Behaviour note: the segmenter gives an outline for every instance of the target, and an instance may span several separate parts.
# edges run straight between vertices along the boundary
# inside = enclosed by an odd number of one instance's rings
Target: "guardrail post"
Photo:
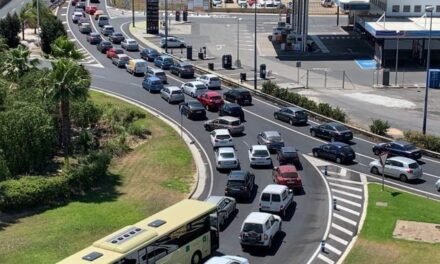
[[[324,88],[327,88],[327,70],[325,70],[324,73],[325,73],[324,80]]]
[[[345,69],[343,72],[342,85],[342,89],[345,89]],[[374,75],[373,76],[374,78]]]
[[[309,71],[307,68],[306,75],[306,87],[304,88],[308,89],[309,87],[308,88],[309,82]]]

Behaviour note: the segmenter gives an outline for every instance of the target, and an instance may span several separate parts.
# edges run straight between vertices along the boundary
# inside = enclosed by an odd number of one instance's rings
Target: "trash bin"
[[[192,46],[187,46],[186,48],[187,52],[187,56],[186,56],[188,60],[192,60]]]
[[[185,23],[188,19],[188,11],[184,10],[183,13],[183,21],[185,21]]]
[[[180,21],[180,11],[176,11],[175,14],[175,19],[176,21]]]
[[[290,18],[290,13],[286,13],[286,23],[289,24],[290,24],[291,21],[290,20],[291,16]]]
[[[228,55],[230,54],[226,55],[223,55],[222,58],[222,67],[226,69],[231,69],[232,67],[232,55]]]
[[[266,77],[266,65],[264,64],[260,64],[260,78],[265,79]]]
[[[204,56],[203,52],[198,52],[198,58],[201,60],[205,59],[204,58]]]
[[[382,77],[382,84],[385,86],[389,86],[390,73],[390,69],[386,68],[384,70],[383,68]]]
[[[209,70],[214,71],[214,63],[208,63],[208,68]]]
[[[240,80],[241,82],[246,81],[246,76],[247,78],[246,73],[240,73]]]

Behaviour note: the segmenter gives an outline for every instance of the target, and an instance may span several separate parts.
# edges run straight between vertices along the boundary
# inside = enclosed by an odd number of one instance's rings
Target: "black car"
[[[113,47],[112,43],[109,41],[101,41],[97,46],[97,50],[98,50],[102,53],[106,53],[106,51]]]
[[[250,92],[244,89],[240,88],[235,88],[229,90],[223,94],[224,100],[237,103],[237,104],[242,105],[251,105],[252,103],[252,97]]]
[[[286,146],[277,150],[277,158],[279,162],[280,165],[289,164],[294,164],[294,165],[299,163],[299,157],[296,148],[288,146]]]
[[[144,48],[140,53],[141,58],[148,61],[155,61],[153,60],[157,57],[161,55],[160,54],[157,50],[150,48]]]
[[[315,137],[319,137],[330,140],[331,141],[340,141],[345,142],[349,141],[353,139],[353,133],[347,128],[343,125],[335,122],[328,122],[330,123],[326,123],[316,126],[314,126],[310,128],[310,132],[311,136]]]
[[[389,157],[390,156],[401,156],[416,160],[417,160],[423,157],[422,156],[421,150],[411,143],[403,141],[392,141],[394,142],[384,143],[380,143],[374,146],[373,148],[373,152],[375,155],[379,155],[380,153],[385,151],[388,152]]]
[[[90,33],[87,37],[87,41],[91,44],[99,44],[102,40],[102,39],[100,34],[96,32],[94,32]]]
[[[226,103],[228,104],[223,104],[219,109],[219,115],[222,116],[231,116],[239,118],[242,122],[245,120],[244,113],[240,105],[233,103]]]
[[[79,2],[76,4],[76,8],[81,8],[84,12],[86,5],[86,3],[84,2]]]
[[[120,44],[125,38],[123,34],[119,32],[114,32],[110,35],[109,36],[109,41],[110,41],[114,44]]]
[[[254,190],[255,186],[255,178],[254,174],[253,174],[248,171],[238,170],[234,170],[229,173],[228,178],[225,189],[225,195],[238,198],[245,198],[250,199]]]
[[[314,157],[324,158],[324,159],[336,161],[338,163],[350,163],[356,158],[355,153],[352,148],[348,145],[344,143],[340,142],[333,142],[331,143],[325,144],[318,147],[313,148],[312,152]]]
[[[307,114],[303,109],[296,107],[283,107],[275,112],[274,114],[274,118],[282,121],[290,123],[291,125],[298,124],[307,124],[308,119],[308,115]]]
[[[171,64],[170,71],[171,73],[179,76],[180,77],[194,78],[194,69],[192,65],[186,62],[175,62],[172,66]]]
[[[192,101],[185,102],[180,104],[179,107],[181,114],[186,116],[189,119],[197,119],[195,118],[205,119],[206,117],[206,111],[204,107],[200,102],[192,100]]]

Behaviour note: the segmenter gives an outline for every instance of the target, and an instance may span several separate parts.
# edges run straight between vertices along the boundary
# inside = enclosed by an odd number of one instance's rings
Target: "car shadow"
[[[293,201],[293,202],[288,208],[284,217],[282,217],[282,220],[287,222],[291,220],[293,217],[296,211],[297,204],[296,201]]]
[[[260,247],[248,248],[246,250],[250,255],[255,256],[262,257],[269,256],[273,256],[277,253],[281,246],[284,242],[284,238],[286,237],[286,232],[282,231],[277,233],[277,234],[272,242],[272,247],[263,251]]]
[[[413,179],[415,180],[411,180],[407,182],[407,183],[411,184],[416,185],[422,184],[426,182],[426,180],[422,179]]]
[[[417,163],[420,165],[425,165],[426,163],[426,162],[419,160],[417,160]]]
[[[233,136],[231,137],[238,138],[245,137],[247,135],[244,131],[243,133],[230,135]]]
[[[294,191],[294,195],[297,196],[301,196],[306,194],[304,187],[303,187],[299,189],[295,189]]]
[[[254,201],[258,193],[258,189],[259,187],[256,183],[249,199],[244,197],[237,198],[237,203],[246,204],[252,204]]]
[[[239,212],[239,210],[237,207],[233,213],[232,211],[232,213],[228,218],[222,227],[220,227],[220,231],[222,232],[228,228],[229,226],[234,220],[237,216]]]

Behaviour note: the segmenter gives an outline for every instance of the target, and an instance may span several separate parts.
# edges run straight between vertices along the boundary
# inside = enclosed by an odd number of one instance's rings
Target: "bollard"
[[[325,240],[322,240],[321,243],[321,251],[322,253],[326,253],[325,244],[326,243]]]
[[[335,199],[333,199],[333,209],[336,210],[337,210],[337,200]]]
[[[327,176],[328,174],[328,167],[326,164],[324,167],[324,175]]]

